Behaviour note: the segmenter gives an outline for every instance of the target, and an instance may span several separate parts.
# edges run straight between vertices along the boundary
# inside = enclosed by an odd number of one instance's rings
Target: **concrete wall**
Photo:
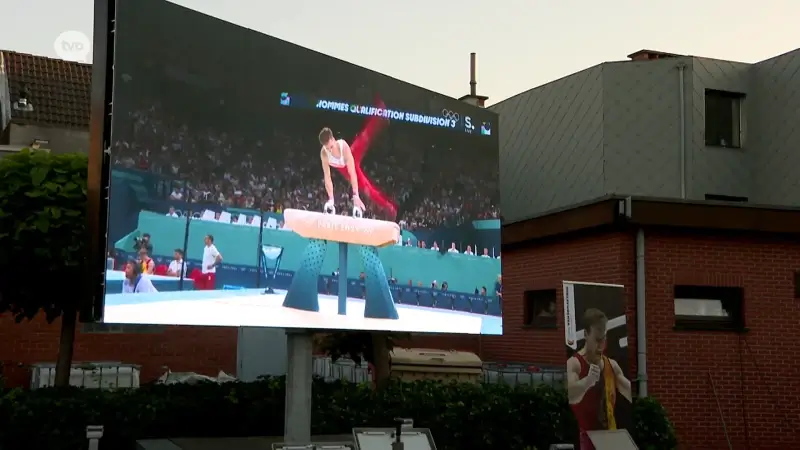
[[[511,222],[521,220],[541,212],[602,196],[605,191],[603,176],[603,149],[602,66],[596,66],[513,97],[490,108],[501,115],[500,137],[501,159],[500,165],[501,201],[504,219]]]
[[[800,177],[797,172],[800,167],[800,50],[796,50],[758,63],[753,66],[753,101],[747,106],[752,106],[750,118],[750,141],[758,156],[751,167],[754,181],[753,201],[764,204],[781,204],[795,206],[800,206]]]
[[[800,50],[755,65],[695,57],[605,63],[518,95],[491,107],[501,115],[501,175],[503,212],[508,223],[612,193],[621,194],[680,198],[683,190],[687,199],[703,200],[707,194],[747,197],[751,202],[784,205],[800,205],[800,178],[794,173],[800,159]],[[708,89],[745,94],[742,109],[742,148],[709,147],[705,145],[705,94]],[[683,109],[685,155],[684,190],[681,175],[681,105]],[[683,106],[680,100],[679,64],[685,66]]]
[[[663,197],[681,197],[679,73],[677,67],[678,63],[691,64],[690,58],[637,61],[608,63],[604,65],[603,76],[604,102],[603,106],[606,192]],[[685,107],[687,112],[692,110],[691,84],[685,86]]]
[[[9,145],[29,146],[35,139],[40,139],[50,141],[45,147],[56,153],[81,152],[88,152],[89,146],[89,134],[88,130],[77,130],[48,127],[33,125],[23,125],[10,123]]]

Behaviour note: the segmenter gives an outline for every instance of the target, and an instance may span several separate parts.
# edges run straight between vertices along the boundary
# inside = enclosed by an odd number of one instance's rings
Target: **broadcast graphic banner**
[[[499,200],[497,114],[161,0],[118,0],[115,34],[113,140],[108,251],[111,269],[106,272],[105,323],[253,326],[480,334],[502,334]]]
[[[567,352],[567,373],[569,402],[579,428],[581,450],[595,450],[587,431],[628,429],[631,423],[632,390],[629,373],[627,338],[626,304],[623,286],[613,285],[564,281],[565,344]]]

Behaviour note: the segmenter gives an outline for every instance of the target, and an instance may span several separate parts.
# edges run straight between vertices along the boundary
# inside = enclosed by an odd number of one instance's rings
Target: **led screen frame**
[[[107,234],[108,230],[108,197],[110,181],[111,159],[107,151],[110,145],[111,123],[111,104],[113,89],[114,34],[115,0],[94,0],[93,50],[90,119],[90,143],[88,157],[89,162],[87,183],[88,251],[83,300],[80,304],[80,321],[85,322],[96,322],[102,320],[102,313],[104,308]]]
[[[111,323],[182,325],[256,326],[480,334],[502,334],[500,241],[498,119],[496,114],[286,42],[159,0],[119,0],[110,55],[114,71],[106,71],[105,87],[113,86],[113,115],[103,128],[103,164],[108,165],[107,249],[116,268],[106,273],[102,320]],[[106,264],[106,253],[95,247],[95,265]],[[425,245],[436,241],[439,252]],[[318,68],[304,74],[302,66]],[[221,35],[227,41],[215,49]]]

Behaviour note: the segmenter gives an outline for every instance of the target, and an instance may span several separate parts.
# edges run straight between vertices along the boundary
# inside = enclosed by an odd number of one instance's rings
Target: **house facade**
[[[769,450],[794,445],[790,423],[798,418],[796,408],[800,384],[797,370],[775,374],[768,364],[800,357],[783,338],[800,319],[800,240],[800,186],[795,168],[800,161],[800,49],[754,64],[742,63],[648,51],[634,52],[628,61],[604,63],[512,97],[491,107],[501,115],[501,194],[503,214],[504,336],[481,338],[479,348],[484,359],[559,364],[565,360],[564,300],[560,283],[565,280],[623,285],[625,292],[629,373],[637,392],[657,397],[668,409],[683,447],[708,449],[745,448]],[[531,317],[542,297],[556,302],[556,323],[544,328]]]
[[[796,77],[800,64],[800,49],[754,64],[670,54],[645,50],[632,54],[629,61],[603,63],[520,94],[490,107],[501,115],[501,179],[505,181],[502,200],[506,220],[511,222],[613,193],[694,200],[712,199],[775,205],[800,206],[800,184],[794,170],[800,162],[798,124],[800,120],[800,94]]]
[[[0,50],[0,150],[7,152],[26,147],[37,146],[56,152],[87,152],[89,144],[89,121],[91,65],[8,51]]]

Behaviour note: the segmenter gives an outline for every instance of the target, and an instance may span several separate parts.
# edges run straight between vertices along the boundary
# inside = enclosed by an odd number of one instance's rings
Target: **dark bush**
[[[135,440],[149,438],[192,437],[280,436],[283,432],[285,382],[281,377],[251,383],[149,386],[134,390],[103,391],[72,388],[28,391],[14,390],[0,398],[0,447],[5,450],[28,449],[76,449],[86,447],[85,426],[102,425],[106,428],[101,447],[118,450],[132,449]],[[390,426],[394,417],[412,417],[418,426],[430,428],[440,450],[472,448],[545,449],[552,443],[573,441],[575,425],[563,390],[547,386],[512,386],[501,384],[438,383],[434,382],[393,383],[379,393],[367,386],[341,382],[327,383],[316,379],[314,386],[313,434],[348,434],[353,426]],[[676,447],[674,432],[663,408],[653,398],[636,401],[633,434],[641,449],[670,450]]]

